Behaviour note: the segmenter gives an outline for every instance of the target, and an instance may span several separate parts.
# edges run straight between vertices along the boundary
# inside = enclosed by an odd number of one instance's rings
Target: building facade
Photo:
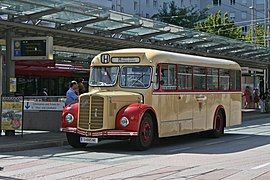
[[[253,16],[255,23],[262,24],[264,23],[265,15],[265,0],[254,0],[254,10],[251,8],[253,7],[252,0],[174,0],[175,4],[180,8],[189,7],[191,6],[201,10],[208,7],[211,14],[220,10],[223,13],[228,12],[231,18],[237,25],[242,27],[244,33],[248,31]],[[130,14],[137,15],[142,17],[151,18],[155,14],[157,14],[160,10],[165,9],[169,9],[169,5],[172,0],[82,0],[88,2],[102,6],[106,7],[113,10]]]

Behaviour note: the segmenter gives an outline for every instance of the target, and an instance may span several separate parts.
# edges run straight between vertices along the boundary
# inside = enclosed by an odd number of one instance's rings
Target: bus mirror
[[[160,85],[164,85],[165,81],[164,83],[164,80],[160,80]]]

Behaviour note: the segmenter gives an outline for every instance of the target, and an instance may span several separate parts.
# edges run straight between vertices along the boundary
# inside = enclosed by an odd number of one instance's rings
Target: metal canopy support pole
[[[268,88],[268,80],[267,73],[267,69],[264,69],[264,79],[263,77],[264,82],[264,86],[262,87],[264,87],[263,92],[267,92],[266,91]]]
[[[3,87],[3,82],[2,84],[3,80],[3,70],[2,66],[3,62],[3,56],[1,50],[0,51],[0,83],[1,81],[0,86],[0,97],[2,95]]]
[[[6,31],[6,82],[6,87],[4,93],[9,94],[10,92],[10,78],[15,78],[15,63],[11,58],[12,52],[11,48],[12,44],[12,38],[14,34],[11,28]]]

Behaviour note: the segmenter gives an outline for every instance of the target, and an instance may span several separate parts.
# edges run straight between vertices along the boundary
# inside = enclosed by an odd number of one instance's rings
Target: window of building
[[[153,7],[157,7],[158,5],[157,0],[153,0]]]
[[[218,69],[212,68],[208,68],[207,71],[207,89],[210,90],[218,90]]]
[[[230,19],[234,21],[235,19],[235,14],[236,13],[232,12],[230,14]]]
[[[184,3],[183,5],[183,0],[181,0],[181,4],[180,7],[183,7]]]
[[[145,17],[147,18],[150,18],[150,16],[147,12]]]
[[[229,82],[230,78],[229,70],[220,69],[219,72],[219,89],[222,90],[229,90],[230,84]]]
[[[202,67],[193,67],[193,72],[194,86],[194,90],[206,90],[206,68]]]
[[[162,65],[161,66],[161,82],[160,84],[162,89],[165,90],[176,90],[177,85],[176,84],[176,65],[168,64],[164,64]]]
[[[149,3],[149,0],[146,0],[146,4],[148,7]]]
[[[192,90],[192,67],[190,66],[179,65],[178,68],[178,89],[181,90]]]
[[[112,5],[112,10],[115,10],[115,5]]]
[[[124,12],[124,6],[123,8],[122,6],[120,11],[123,12]]]
[[[243,26],[242,28],[242,32],[245,32],[246,33],[248,29],[247,26]]]
[[[264,4],[265,2],[265,0],[256,0],[256,4]]]
[[[213,0],[213,5],[216,6],[221,6],[221,0]]]
[[[235,0],[230,0],[230,4],[233,5],[235,5]]]
[[[167,10],[168,8],[168,3],[164,2],[163,3],[163,10]]]
[[[243,12],[242,13],[242,18],[243,20],[247,19],[247,12],[245,11]]]
[[[138,11],[138,2],[136,1],[134,1],[134,11]]]

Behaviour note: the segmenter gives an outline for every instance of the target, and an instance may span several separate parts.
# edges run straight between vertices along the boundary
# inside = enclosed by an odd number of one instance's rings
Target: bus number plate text
[[[80,142],[83,143],[97,144],[98,142],[98,138],[83,137],[82,137],[80,137]]]

